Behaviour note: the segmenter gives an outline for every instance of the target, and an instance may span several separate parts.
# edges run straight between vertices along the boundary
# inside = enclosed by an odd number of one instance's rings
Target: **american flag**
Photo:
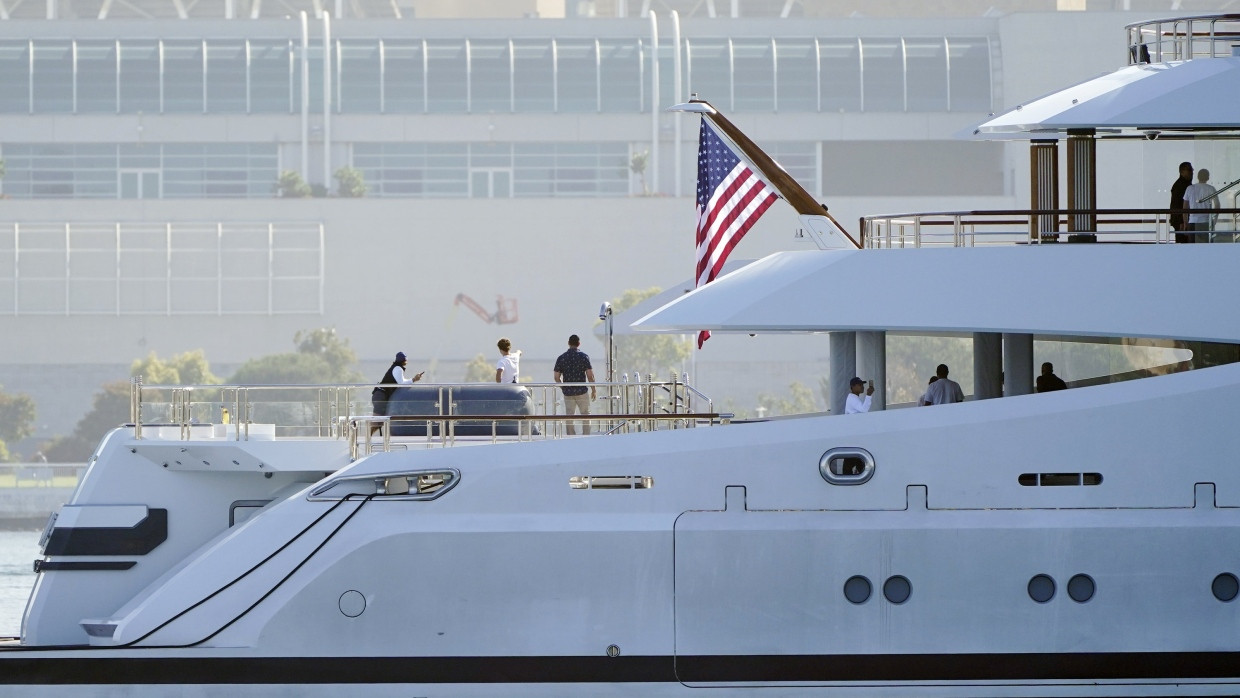
[[[729,254],[752,226],[778,197],[724,142],[703,117],[700,130],[697,189],[696,287],[701,287],[713,280],[722,268]],[[699,350],[710,335],[709,331],[701,331],[698,337]]]

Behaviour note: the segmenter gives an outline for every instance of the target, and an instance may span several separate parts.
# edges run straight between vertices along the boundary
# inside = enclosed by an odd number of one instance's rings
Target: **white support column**
[[[1002,335],[998,333],[973,333],[974,400],[990,399],[1002,396]]]
[[[301,97],[300,101],[301,121],[301,162],[300,173],[303,180],[308,183],[309,179],[308,151],[309,147],[309,122],[308,118],[309,108],[308,35],[308,19],[306,11],[300,11],[301,31],[301,55],[300,59],[301,79],[300,83]]]
[[[1033,335],[1025,333],[1004,333],[1002,337],[1003,345],[1003,389],[1006,396],[1031,394],[1033,390],[1034,371],[1033,358]]]
[[[323,181],[324,188],[330,190],[331,182],[331,148],[332,144],[330,126],[331,122],[332,84],[332,62],[330,13],[324,12],[322,17],[323,21]]]
[[[672,31],[672,41],[674,53],[673,66],[673,81],[674,95],[673,100],[678,103],[684,99],[682,77],[681,40],[679,14],[674,9],[671,13]],[[681,155],[682,143],[682,113],[678,111],[673,113],[674,133],[673,155],[674,159],[674,196],[678,197],[682,196],[682,159]]]
[[[849,388],[849,382],[856,374],[857,332],[836,332],[829,333],[829,375],[828,379],[829,401],[828,408],[831,414],[840,415],[844,413],[845,403]]]
[[[660,89],[659,66],[659,40],[656,13],[651,11],[649,15],[651,38],[651,106],[652,123],[650,159],[648,165],[650,188],[650,194],[655,195],[659,194],[660,144],[660,118],[659,97]]]
[[[872,410],[883,410],[886,406],[886,378],[885,374],[886,358],[886,333],[881,331],[864,331],[856,333],[857,339],[857,376],[874,382],[875,390],[872,400]]]

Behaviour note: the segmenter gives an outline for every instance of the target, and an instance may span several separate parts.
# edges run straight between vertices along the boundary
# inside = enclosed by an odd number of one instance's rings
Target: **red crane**
[[[464,305],[486,322],[503,325],[518,322],[517,299],[507,299],[502,296],[497,296],[497,309],[495,313],[490,313],[479,303],[464,293],[458,293],[454,301],[454,306]]]

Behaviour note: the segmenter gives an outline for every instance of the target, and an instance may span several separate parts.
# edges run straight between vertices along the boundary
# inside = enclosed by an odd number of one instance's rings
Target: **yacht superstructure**
[[[974,399],[953,405],[755,421],[731,420],[681,381],[603,385],[611,398],[591,437],[557,438],[567,417],[554,416],[556,385],[532,385],[534,414],[460,411],[454,386],[441,386],[435,412],[386,418],[368,416],[359,386],[290,387],[314,418],[295,429],[254,419],[263,412],[287,418],[258,388],[133,386],[133,421],[104,438],[73,498],[50,523],[20,641],[0,652],[0,693],[65,696],[89,686],[153,696],[174,683],[184,695],[254,695],[286,690],[302,695],[530,696],[744,694],[766,687],[775,695],[1218,695],[1240,691],[1240,470],[1240,434],[1230,422],[1240,395],[1240,308],[1224,301],[1240,261],[1240,244],[1170,245],[1165,211],[1104,211],[1091,202],[1067,208],[883,216],[868,220],[861,249],[779,253],[720,278],[638,321],[638,328],[683,332],[830,333],[833,381],[862,364],[881,365],[885,332],[972,334],[979,379]],[[1191,352],[1192,358],[1159,375],[1033,394],[1031,343],[1036,336],[1150,342]],[[1159,41],[1198,43],[1197,28],[1208,25],[1212,42],[1232,24],[1158,24]],[[1148,282],[1169,275],[1192,297],[1219,300],[1193,313]],[[881,275],[888,288],[841,303],[806,303]],[[391,436],[401,418],[426,424],[420,436]],[[236,418],[229,423],[199,424],[223,403]],[[833,236],[832,220],[804,221],[820,239]],[[1063,221],[1082,244],[1057,243]],[[969,278],[973,293],[940,281]],[[1159,65],[1180,65],[1154,46]],[[482,431],[458,436],[461,421]]]

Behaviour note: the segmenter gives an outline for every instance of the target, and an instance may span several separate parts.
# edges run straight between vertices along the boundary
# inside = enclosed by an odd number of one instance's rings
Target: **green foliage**
[[[272,385],[317,383],[334,384],[364,382],[364,378],[354,367],[357,361],[355,352],[348,346],[348,341],[339,337],[333,327],[298,331],[294,337],[296,352],[263,356],[244,362],[229,379],[229,383],[243,385],[268,384]]]
[[[647,335],[617,335],[613,338],[615,353],[615,369],[617,376],[623,373],[636,371],[642,375],[653,374],[657,379],[669,378],[672,371],[679,373],[683,372],[682,364],[691,356],[693,337],[683,335],[651,334]],[[661,289],[656,286],[646,289],[627,289],[618,297],[612,300],[612,312],[616,314],[660,293]],[[597,371],[595,376],[605,380]]]
[[[642,196],[650,194],[647,185],[645,175],[649,160],[649,151],[643,151],[632,154],[630,164],[630,170],[639,177],[642,189]]]
[[[334,177],[337,181],[337,196],[344,198],[360,198],[366,194],[367,188],[362,171],[352,167],[343,167],[335,170]]]
[[[794,382],[789,385],[789,394],[786,396],[763,393],[758,396],[759,407],[763,408],[767,417],[786,415],[805,414],[819,411],[811,390],[799,382]]]
[[[93,407],[78,423],[71,435],[57,438],[44,445],[41,449],[49,461],[65,463],[82,462],[89,458],[102,436],[110,430],[130,420],[130,384],[124,380],[103,385],[101,392],[95,395]]]
[[[463,382],[467,383],[478,382],[494,382],[495,370],[494,365],[487,360],[483,354],[479,353],[466,364],[465,372]]]
[[[315,183],[310,185],[310,196],[317,198],[323,198],[328,196],[329,192],[327,186],[323,184]]]
[[[23,393],[11,394],[0,391],[0,462],[8,462],[16,459],[16,455],[9,452],[6,442],[14,442],[22,439],[33,433],[32,425],[36,416],[36,411],[33,399],[28,395]]]
[[[143,359],[135,360],[131,365],[131,376],[143,378],[144,385],[207,385],[220,383],[220,379],[211,373],[208,362],[203,351],[199,349],[175,355],[165,361],[161,359],[153,352]]]
[[[28,394],[22,393],[11,394],[0,392],[0,441],[17,441],[30,436],[33,432],[32,425],[36,417],[36,408],[33,400]]]
[[[279,198],[306,198],[311,196],[312,191],[310,186],[305,182],[300,173],[293,170],[285,170],[280,173],[276,186],[276,193]]]

